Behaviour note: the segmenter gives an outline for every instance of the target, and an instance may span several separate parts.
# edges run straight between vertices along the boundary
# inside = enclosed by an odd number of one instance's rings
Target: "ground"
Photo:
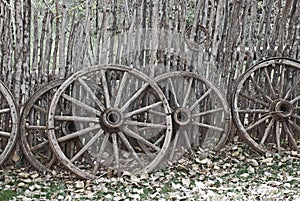
[[[211,200],[215,201],[222,200],[291,200],[300,201],[300,158],[298,153],[293,151],[280,154],[268,155],[259,155],[251,150],[248,146],[242,143],[235,144],[227,144],[221,152],[217,154],[212,153],[205,158],[200,158],[200,151],[196,151],[190,156],[186,156],[179,160],[177,164],[166,169],[159,170],[146,175],[135,176],[125,172],[121,177],[114,176],[107,172],[103,172],[102,176],[95,180],[80,180],[73,175],[65,171],[53,172],[53,174],[42,174],[35,171],[31,171],[27,168],[6,167],[5,169],[0,170],[0,200],[96,200],[206,200]]]

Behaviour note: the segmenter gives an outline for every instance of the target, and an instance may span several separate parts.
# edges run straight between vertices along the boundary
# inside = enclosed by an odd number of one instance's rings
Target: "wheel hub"
[[[271,105],[271,110],[273,115],[276,119],[287,118],[291,116],[293,112],[293,104],[286,100],[280,99],[281,100],[274,101]]]
[[[188,109],[184,108],[179,108],[175,110],[173,114],[173,118],[175,123],[176,123],[176,125],[180,126],[184,126],[188,125],[191,121],[191,113]]]
[[[123,114],[119,109],[114,108],[110,108],[106,110],[105,110],[100,117],[100,123],[102,127],[106,132],[113,133],[120,131],[119,127],[123,124],[124,119]]]

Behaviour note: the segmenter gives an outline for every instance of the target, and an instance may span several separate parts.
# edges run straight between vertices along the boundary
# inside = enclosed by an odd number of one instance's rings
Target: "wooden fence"
[[[245,71],[248,67],[265,58],[277,56],[300,59],[300,0],[260,0],[256,1],[244,0],[133,0],[78,0],[74,1],[66,0],[0,0],[0,73],[1,79],[11,90],[19,106],[22,107],[28,98],[42,83],[46,83],[52,80],[65,77],[85,67],[102,63],[118,63],[132,66],[153,77],[165,71],[179,70],[187,70],[200,73],[210,80],[230,98],[231,90],[238,76]],[[204,43],[200,43],[203,38],[207,38]]]

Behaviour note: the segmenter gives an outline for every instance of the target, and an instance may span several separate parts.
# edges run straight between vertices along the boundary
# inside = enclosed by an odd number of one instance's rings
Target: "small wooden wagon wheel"
[[[56,158],[52,152],[48,141],[47,134],[47,121],[48,109],[50,105],[52,98],[58,87],[62,84],[64,80],[55,80],[40,87],[28,100],[25,106],[21,115],[20,123],[21,145],[25,155],[34,168],[41,172],[50,171],[52,165],[55,164]],[[56,129],[61,130],[62,125]]]
[[[200,49],[199,45],[205,42],[209,37],[209,33],[208,31],[203,25],[199,24],[198,24],[195,29],[194,33],[192,33],[193,24],[186,28],[184,35],[184,38],[186,43],[191,50],[196,51],[200,51]]]
[[[0,166],[7,160],[11,153],[14,147],[17,138],[18,128],[19,116],[17,107],[11,93],[10,92],[4,84],[4,83],[0,81]]]
[[[284,150],[295,150],[299,151],[300,139],[300,78],[300,62],[286,58],[273,58],[263,61],[255,65],[242,75],[235,87],[232,102],[233,118],[242,136],[255,150],[262,153],[269,152],[280,152]]]
[[[62,163],[79,177],[87,179],[96,177],[101,167],[107,167],[118,172],[127,171],[135,174],[139,174],[151,171],[157,167],[165,155],[168,148],[172,132],[172,123],[170,113],[170,109],[163,93],[153,80],[140,72],[131,68],[120,65],[100,65],[78,71],[63,83],[54,96],[50,107],[48,119],[49,127],[49,139],[54,151]],[[135,110],[132,109],[131,105],[147,88],[152,88],[158,98],[157,101]],[[64,139],[72,140],[76,137],[80,137],[83,146],[79,149],[74,149],[73,155],[66,155],[58,142]],[[61,121],[73,121],[76,129],[68,135],[61,137],[57,137],[54,127],[56,123]],[[72,115],[59,114],[55,112],[59,102],[62,99],[72,106]],[[138,116],[148,110],[154,111],[150,121],[139,120]],[[66,89],[73,84],[73,89],[71,93]],[[153,135],[157,136],[158,132],[160,134],[160,138],[153,140]]]
[[[181,72],[177,71],[160,75],[154,79],[164,93],[168,101],[172,111],[173,129],[172,140],[170,147],[169,159],[174,160],[178,159],[183,152],[187,151],[191,151],[192,147],[202,149],[203,152],[208,153],[208,151],[219,151],[227,140],[228,133],[230,126],[231,119],[229,107],[225,98],[215,86],[206,79],[197,74],[189,72]]]

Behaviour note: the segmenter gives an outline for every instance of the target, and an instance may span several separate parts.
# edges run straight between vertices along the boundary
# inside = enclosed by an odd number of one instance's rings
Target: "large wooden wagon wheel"
[[[113,169],[118,172],[127,171],[135,174],[139,174],[152,171],[156,168],[164,157],[170,142],[172,131],[172,123],[170,113],[170,109],[164,95],[155,82],[140,72],[129,67],[118,65],[101,65],[96,67],[86,68],[74,74],[63,83],[54,96],[50,106],[48,118],[49,128],[49,139],[54,151],[60,160],[66,167],[77,175],[82,178],[95,178],[101,167]],[[158,98],[156,102],[153,102],[138,109],[134,109],[131,106],[140,95],[150,87]],[[62,146],[58,143],[63,139],[71,140],[77,137],[81,138],[82,148],[74,150],[73,155],[66,155],[62,150]],[[55,124],[61,121],[73,121],[76,129],[74,132],[62,137],[57,137],[55,130]],[[72,115],[67,115],[60,113],[56,113],[59,100],[63,100],[67,103],[72,105]],[[149,121],[140,120],[138,116],[148,110],[154,111],[152,117]],[[74,86],[71,92],[67,90],[70,85]],[[159,138],[153,138],[153,136],[158,136],[159,133]]]
[[[23,110],[20,121],[21,146],[23,150],[26,157],[32,165],[33,167],[42,172],[49,171],[53,165],[57,160],[52,151],[49,144],[47,136],[47,121],[48,109],[50,105],[52,98],[58,87],[62,84],[64,80],[55,80],[40,87],[28,100]],[[62,131],[62,126],[67,124],[62,124],[56,128],[57,132]]]
[[[269,152],[280,152],[284,150],[295,150],[299,151],[300,141],[300,62],[286,58],[273,58],[263,61],[255,65],[242,75],[235,87],[232,102],[232,107],[234,120],[243,138],[257,151],[262,153]]]
[[[206,79],[197,74],[189,72],[181,72],[177,71],[160,75],[154,79],[166,96],[172,111],[173,129],[172,140],[169,151],[169,160],[177,160],[184,152],[193,150],[191,148],[199,148],[206,154],[210,151],[219,151],[227,140],[228,132],[230,128],[231,117],[229,107],[226,99],[216,87]]]
[[[7,160],[11,153],[14,147],[17,138],[18,128],[19,116],[17,107],[11,93],[10,92],[4,84],[0,80],[0,167]]]

